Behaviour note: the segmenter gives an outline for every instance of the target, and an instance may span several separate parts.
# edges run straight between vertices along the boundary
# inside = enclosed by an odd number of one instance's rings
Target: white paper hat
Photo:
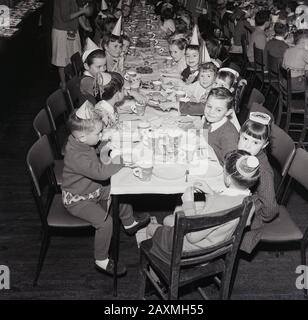
[[[236,70],[229,68],[225,67],[218,70],[220,71],[217,72],[223,71],[227,71],[233,73],[236,78],[236,80],[239,76],[239,74]]]
[[[295,23],[296,28],[299,30],[304,29],[308,29],[308,14],[303,14],[296,18]]]
[[[85,62],[90,53],[91,53],[96,50],[100,49],[89,37],[88,39],[87,37],[86,42],[83,55],[82,56],[82,61]]]
[[[265,125],[269,125],[271,121],[271,117],[267,114],[262,112],[251,112],[249,115],[249,120],[251,120],[258,123]]]
[[[88,100],[86,101],[85,101],[79,109],[77,109],[76,113],[77,117],[83,120],[88,120],[92,119],[93,115],[93,106]]]
[[[212,61],[207,49],[206,44],[204,40],[202,40],[200,50],[200,62],[203,63],[210,62]]]
[[[236,163],[236,167],[239,173],[245,177],[249,178],[254,176],[257,171],[259,167],[259,160],[254,156],[245,155],[238,159]]]
[[[121,10],[122,8],[122,0],[120,0],[118,3],[117,7],[116,8]]]
[[[108,7],[105,0],[102,0],[101,3],[101,10],[103,11],[108,10]]]
[[[121,15],[117,22],[112,32],[113,35],[117,36],[121,36],[122,24],[122,17]]]
[[[193,29],[192,37],[191,38],[190,45],[194,45],[199,46],[198,33],[198,27],[196,24]]]

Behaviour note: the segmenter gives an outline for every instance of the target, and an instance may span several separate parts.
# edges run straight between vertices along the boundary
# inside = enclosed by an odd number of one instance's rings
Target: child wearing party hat
[[[276,200],[274,185],[274,173],[267,156],[266,152],[266,148],[269,144],[271,136],[271,119],[269,115],[261,112],[252,112],[241,128],[240,132],[240,136],[237,149],[247,151],[249,154],[258,158],[260,165],[260,180],[254,193],[255,203],[255,215],[251,225],[251,230],[245,234],[241,249],[249,253],[251,253],[261,239],[263,230],[266,223],[276,218],[279,212],[279,207]]]
[[[122,15],[118,20],[111,34],[108,34],[103,37],[101,43],[101,47],[105,49],[106,53],[107,61],[107,70],[121,73],[124,69],[124,58],[122,54],[121,55],[122,51],[123,40],[121,36],[122,34]]]
[[[108,213],[108,208],[107,201],[110,200],[110,186],[106,182],[124,166],[119,159],[112,159],[107,163],[102,163],[97,155],[96,149],[101,147],[100,143],[103,124],[100,115],[96,113],[93,106],[89,102],[85,102],[80,108],[75,110],[69,117],[68,124],[71,133],[66,146],[64,160],[62,192],[62,197],[63,203],[70,214],[88,222],[95,228],[94,251],[95,261],[95,265],[98,270],[112,276],[114,263],[109,257],[109,250],[112,234],[112,218]],[[119,215],[125,230],[129,235],[133,235],[137,230],[147,225],[150,219],[147,214],[137,222],[133,215],[133,211],[130,204],[120,204]],[[119,261],[117,271],[118,276],[123,275],[127,272],[124,264]]]
[[[105,52],[100,48],[89,38],[87,38],[84,52],[82,58],[84,65],[85,70],[83,75],[80,80],[80,91],[84,98],[92,102],[94,105],[99,98],[95,90],[96,84],[98,80],[98,73],[100,78],[107,83],[110,76],[105,72],[107,63],[106,56]],[[80,105],[85,101],[81,101]]]
[[[187,84],[193,83],[193,82],[197,81],[199,70],[199,65],[200,55],[199,51],[200,49],[198,35],[198,29],[197,25],[195,25],[190,43],[186,48],[185,53],[185,57],[187,66],[183,71],[181,74],[182,78],[183,81]]]
[[[175,209],[175,212],[184,210],[184,214],[188,216],[201,215],[208,215],[215,216],[216,213],[235,207],[241,204],[245,198],[251,194],[250,189],[257,183],[260,176],[259,166],[259,162],[257,158],[248,154],[247,152],[235,150],[226,155],[224,163],[224,181],[225,187],[217,193],[204,181],[196,181],[192,186],[188,187],[182,196],[182,206]],[[235,230],[238,223],[238,218],[222,225],[187,234],[184,239],[183,247],[183,251],[193,251],[219,244],[230,239]],[[151,253],[166,263],[170,263],[172,250],[174,223],[175,215],[171,215],[164,219],[163,226],[156,223],[150,223],[147,228],[147,233],[148,237],[152,237],[152,244]],[[205,202],[195,202],[194,195],[197,191],[205,194]],[[253,215],[253,209],[248,217],[248,225]]]

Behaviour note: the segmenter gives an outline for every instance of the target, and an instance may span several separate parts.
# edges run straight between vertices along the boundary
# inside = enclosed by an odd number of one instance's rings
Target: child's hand
[[[138,103],[142,104],[146,104],[147,102],[147,101],[146,97],[142,95],[136,91],[132,90],[130,90],[129,93],[129,95],[133,97]]]
[[[183,203],[186,202],[193,202],[194,200],[194,187],[190,186],[191,187],[187,187],[181,198]]]
[[[214,194],[214,192],[208,184],[204,181],[196,181],[193,186],[194,190],[196,190],[198,192],[203,192],[207,194]]]

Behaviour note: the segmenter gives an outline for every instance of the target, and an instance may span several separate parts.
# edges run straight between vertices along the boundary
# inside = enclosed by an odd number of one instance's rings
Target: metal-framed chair
[[[55,143],[54,139],[53,130],[51,126],[49,118],[45,109],[42,109],[36,116],[33,122],[33,127],[35,132],[36,132],[38,139],[42,138],[45,134],[47,136],[53,151],[54,158],[56,158],[57,152],[56,144]],[[63,159],[54,159],[54,163],[53,168],[52,166],[56,179],[58,187],[62,185],[62,175],[64,163],[63,164]]]
[[[179,288],[187,284],[209,277],[215,277],[215,281],[220,285],[220,299],[228,299],[230,295],[230,286],[234,263],[242,237],[252,205],[251,197],[247,197],[240,206],[211,215],[205,215],[185,216],[183,212],[176,213],[172,249],[172,254],[170,264],[167,264],[151,253],[152,239],[147,240],[142,242],[140,248],[140,270],[141,276],[140,295],[144,299],[147,281],[153,285],[163,299],[178,299]],[[221,225],[236,219],[239,219],[236,229],[231,238],[228,240],[210,247],[190,252],[182,251],[184,238],[186,234]],[[167,293],[156,283],[150,268],[153,270],[160,280]],[[203,298],[207,298],[202,289],[198,288]],[[221,273],[221,278],[216,277]]]
[[[68,117],[72,110],[62,89],[59,89],[54,92],[47,98],[46,105],[46,110],[50,120],[53,131],[54,138],[57,149],[57,158],[61,158],[64,154],[64,148],[66,144],[69,133],[67,129],[66,124]]]
[[[70,59],[72,64],[75,71],[75,75],[80,76],[82,75],[85,69],[84,70],[84,65],[80,54],[81,53],[77,52],[76,53],[72,55]]]
[[[90,224],[85,221],[75,217],[68,213],[62,203],[62,195],[57,192],[56,181],[52,170],[51,170],[54,160],[52,151],[47,136],[44,136],[35,142],[27,153],[26,162],[29,175],[32,183],[33,193],[37,207],[41,223],[42,231],[42,240],[38,263],[33,284],[36,287],[38,280],[46,255],[50,242],[51,237],[55,231],[65,231],[65,230],[89,228]]]
[[[306,256],[306,249],[308,242],[308,228],[305,229],[304,235],[292,219],[285,206],[280,206],[280,216],[265,226],[261,241],[273,244],[284,244],[292,242],[296,242],[300,244],[301,258],[301,265],[307,265]],[[288,171],[289,178],[291,178],[289,182],[288,187],[285,191],[282,201],[285,205],[287,201],[286,194],[288,193],[290,185],[294,180],[308,190],[308,173],[307,169],[308,161],[308,152],[301,148],[297,148],[295,155]],[[308,298],[307,289],[304,289],[304,294],[306,298]]]

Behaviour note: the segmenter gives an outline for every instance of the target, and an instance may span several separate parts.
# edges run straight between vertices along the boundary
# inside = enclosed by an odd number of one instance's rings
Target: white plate
[[[214,178],[219,176],[223,174],[223,168],[217,163],[209,161],[208,163],[207,170],[204,172],[201,167],[200,171],[199,172],[198,168],[193,168],[190,170],[191,175],[195,176],[199,176],[203,178]],[[197,173],[200,172],[200,174]]]
[[[174,164],[170,165],[166,164],[161,164],[163,165],[158,165],[154,166],[153,171],[153,175],[154,175],[159,178],[167,180],[176,180],[181,178],[185,176],[186,168],[183,166],[176,165]]]

